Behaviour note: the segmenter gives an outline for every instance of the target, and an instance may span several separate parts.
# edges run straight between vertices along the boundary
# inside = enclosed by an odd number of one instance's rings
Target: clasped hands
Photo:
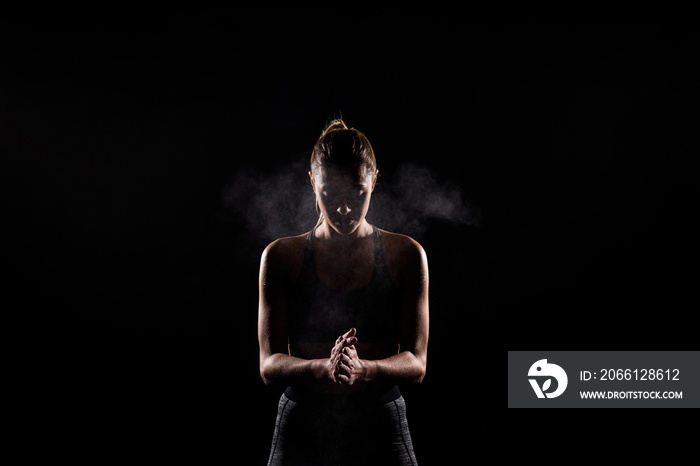
[[[354,345],[357,343],[356,333],[356,329],[353,328],[337,339],[331,353],[328,363],[330,370],[330,376],[333,381],[341,384],[352,385],[363,378],[366,370],[364,362],[360,359]]]

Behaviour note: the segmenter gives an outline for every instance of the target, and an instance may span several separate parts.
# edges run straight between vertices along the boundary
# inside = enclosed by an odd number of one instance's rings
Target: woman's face
[[[314,171],[309,173],[320,209],[329,226],[342,235],[350,234],[358,228],[366,216],[370,203],[371,194],[376,180],[376,171],[368,173],[362,166],[348,167],[338,167],[330,165],[317,167]]]

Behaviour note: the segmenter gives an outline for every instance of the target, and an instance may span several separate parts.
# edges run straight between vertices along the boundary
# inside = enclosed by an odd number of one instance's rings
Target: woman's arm
[[[287,341],[287,311],[286,294],[290,280],[289,273],[289,262],[294,252],[288,240],[277,240],[269,245],[262,254],[259,279],[258,337],[260,353],[260,376],[266,384],[277,382],[288,384],[298,382],[309,382],[333,378],[333,369],[329,359],[319,359],[307,360],[289,355]]]
[[[402,298],[400,336],[400,352],[388,358],[379,360],[364,360],[359,357],[354,346],[349,345],[343,348],[336,374],[336,378],[343,383],[350,385],[357,381],[370,382],[376,380],[381,380],[393,382],[421,382],[425,376],[427,364],[427,351],[429,328],[428,286],[429,282],[427,257],[422,247],[412,239],[407,239],[408,243],[402,252],[400,283]],[[363,335],[358,335],[360,341]]]

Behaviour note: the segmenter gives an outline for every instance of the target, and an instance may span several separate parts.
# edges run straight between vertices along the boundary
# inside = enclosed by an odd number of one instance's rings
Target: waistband
[[[368,390],[346,395],[333,394],[314,391],[297,387],[288,386],[283,394],[291,400],[300,404],[322,408],[329,408],[333,409],[342,408],[348,408],[352,409],[379,406],[396,400],[402,396],[397,384],[385,389],[379,390]]]

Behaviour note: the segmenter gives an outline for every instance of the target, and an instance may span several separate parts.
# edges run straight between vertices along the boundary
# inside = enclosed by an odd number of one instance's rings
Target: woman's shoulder
[[[419,242],[414,239],[410,236],[381,229],[379,229],[385,248],[390,249],[388,248],[394,249],[400,252],[424,252],[422,247]]]
[[[303,254],[308,234],[309,232],[298,235],[279,238],[271,242],[264,250],[263,254],[279,257],[284,257],[296,255],[300,252]]]
[[[379,229],[386,252],[387,259],[401,267],[407,266],[407,265],[420,263],[427,260],[426,254],[421,244],[410,236]]]
[[[279,238],[270,243],[264,250],[262,254],[262,261],[268,263],[274,267],[293,268],[303,261],[304,251],[308,232],[300,235]]]

